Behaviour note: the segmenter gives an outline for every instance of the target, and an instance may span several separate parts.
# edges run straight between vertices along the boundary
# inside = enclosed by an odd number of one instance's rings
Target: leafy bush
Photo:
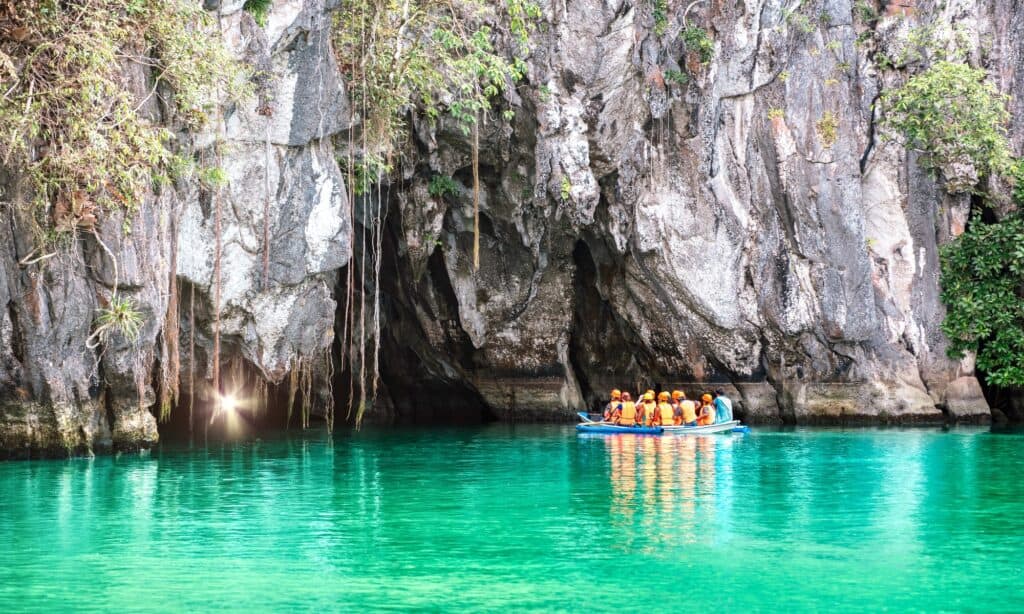
[[[51,207],[74,199],[99,212],[112,207],[133,208],[154,178],[165,178],[183,166],[171,150],[171,131],[155,124],[141,112],[144,103],[157,95],[157,86],[168,86],[173,93],[172,105],[185,125],[192,128],[202,124],[221,91],[239,97],[247,93],[241,70],[224,45],[209,14],[192,0],[66,0],[21,0],[0,5],[0,21],[11,25],[10,36],[0,37],[0,71],[4,88],[0,100],[0,161],[27,177],[41,231],[47,226]],[[155,82],[144,100],[136,100],[124,85],[124,66],[142,65]]]
[[[816,130],[823,144],[826,148],[831,147],[835,142],[837,138],[838,120],[835,114],[831,111],[826,111],[816,123]]]
[[[1006,109],[1007,98],[986,80],[985,71],[960,63],[941,61],[907,81],[904,87],[884,93],[882,100],[886,113],[883,125],[904,135],[908,146],[925,152],[923,163],[930,168],[940,168],[953,162],[969,160],[982,175],[1007,172],[1012,163],[1005,133],[1009,115]]]
[[[668,4],[667,0],[653,0],[652,12],[654,21],[654,31],[656,35],[660,36],[664,35],[668,27]]]
[[[948,310],[941,328],[950,339],[949,356],[960,359],[966,351],[977,352],[977,368],[985,373],[988,384],[1002,386],[1024,386],[1024,268],[1024,218],[1018,213],[998,223],[985,224],[977,212],[965,233],[941,250],[941,298]]]
[[[695,26],[688,26],[683,33],[683,38],[687,49],[697,53],[702,63],[706,64],[712,59],[714,51],[714,44],[705,29]]]
[[[664,78],[667,82],[681,85],[685,85],[689,80],[689,76],[685,73],[679,70],[672,69],[664,70]]]
[[[96,328],[88,340],[90,344],[97,339],[102,343],[106,343],[109,339],[110,335],[116,332],[122,334],[129,343],[133,343],[138,339],[141,327],[144,321],[140,312],[136,309],[134,301],[129,298],[121,298],[115,293],[111,298],[108,306],[99,310],[95,323]]]
[[[428,191],[430,195],[436,198],[442,198],[449,194],[453,195],[458,193],[458,184],[450,177],[442,175],[434,175],[430,180],[428,187]]]

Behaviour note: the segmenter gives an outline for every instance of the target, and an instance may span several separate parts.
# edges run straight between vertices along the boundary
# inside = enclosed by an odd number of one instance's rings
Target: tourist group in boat
[[[687,427],[708,426],[733,421],[732,403],[722,389],[715,390],[714,395],[708,393],[702,394],[699,400],[690,400],[683,391],[675,390],[670,393],[664,390],[656,395],[653,390],[647,390],[634,401],[631,394],[617,389],[611,391],[611,398],[603,414],[603,422],[623,426],[663,427],[670,426],[683,426]]]

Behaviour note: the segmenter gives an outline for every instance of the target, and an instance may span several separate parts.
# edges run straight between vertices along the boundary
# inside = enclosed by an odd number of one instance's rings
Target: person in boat
[[[649,391],[644,394],[642,403],[639,411],[641,422],[644,426],[650,426],[655,416],[657,405],[653,391]]]
[[[651,425],[660,426],[672,426],[676,424],[675,417],[675,410],[669,401],[671,396],[667,391],[663,391],[658,396],[658,402]]]
[[[607,405],[605,410],[603,413],[603,420],[607,422],[611,420],[613,414],[622,402],[622,393],[617,389],[612,389],[610,397],[610,401]]]
[[[636,405],[633,401],[629,392],[624,392],[621,396],[621,401],[613,411],[611,417],[611,421],[621,426],[636,426],[638,419],[638,410]]]
[[[716,419],[716,423],[722,423],[732,421],[733,417],[732,401],[725,395],[724,390],[720,388],[715,390],[714,404]]]
[[[684,426],[697,426],[697,421],[696,404],[691,400],[687,399],[684,392],[680,392],[680,396],[679,407],[681,415],[681,424]]]
[[[713,403],[712,394],[704,393],[701,398],[702,404],[698,413],[697,426],[707,426],[715,423],[715,411]]]
[[[680,404],[680,402],[685,396],[683,392],[679,390],[674,390],[671,394],[671,405],[674,411],[674,421],[676,425],[682,424],[682,410]]]

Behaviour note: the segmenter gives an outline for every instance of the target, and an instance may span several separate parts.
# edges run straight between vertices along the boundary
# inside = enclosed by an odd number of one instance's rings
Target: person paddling
[[[697,422],[698,426],[707,426],[715,423],[715,412],[712,400],[712,395],[705,393],[702,397],[702,405],[699,411]]]
[[[622,393],[617,389],[612,389],[610,397],[610,401],[607,405],[605,410],[603,413],[603,420],[607,422],[611,420],[612,416],[616,409],[620,406],[622,398]]]
[[[679,404],[682,416],[681,420],[683,426],[696,426],[697,424],[696,406],[694,401],[687,399],[685,393],[681,392],[681,398]]]
[[[635,426],[637,423],[637,410],[636,406],[632,400],[630,393],[624,392],[621,396],[621,402],[612,413],[611,420],[621,426]]]
[[[653,419],[654,419],[657,408],[653,391],[649,391],[644,394],[642,403],[639,411],[641,422],[644,426],[650,426]]]
[[[654,417],[652,424],[656,426],[673,426],[675,423],[675,410],[669,402],[670,396],[668,392],[661,392],[658,396],[658,402]]]

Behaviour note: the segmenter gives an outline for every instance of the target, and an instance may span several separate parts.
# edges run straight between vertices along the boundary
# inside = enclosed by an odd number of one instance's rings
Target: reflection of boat
[[[736,420],[705,426],[688,426],[678,425],[659,427],[637,427],[619,426],[612,423],[600,421],[600,416],[595,419],[585,412],[578,412],[577,414],[583,422],[577,425],[577,430],[583,432],[597,432],[620,433],[626,432],[648,434],[657,434],[662,432],[666,434],[689,435],[710,434],[728,432],[749,432],[749,427],[742,425]]]
[[[664,430],[662,427],[622,426],[610,423],[598,422],[586,422],[576,425],[577,431],[584,433],[634,434],[661,434]]]
[[[703,426],[667,426],[663,427],[666,434],[690,435],[703,434],[708,434],[733,431],[735,428],[740,427],[739,421],[735,420],[726,422]]]

